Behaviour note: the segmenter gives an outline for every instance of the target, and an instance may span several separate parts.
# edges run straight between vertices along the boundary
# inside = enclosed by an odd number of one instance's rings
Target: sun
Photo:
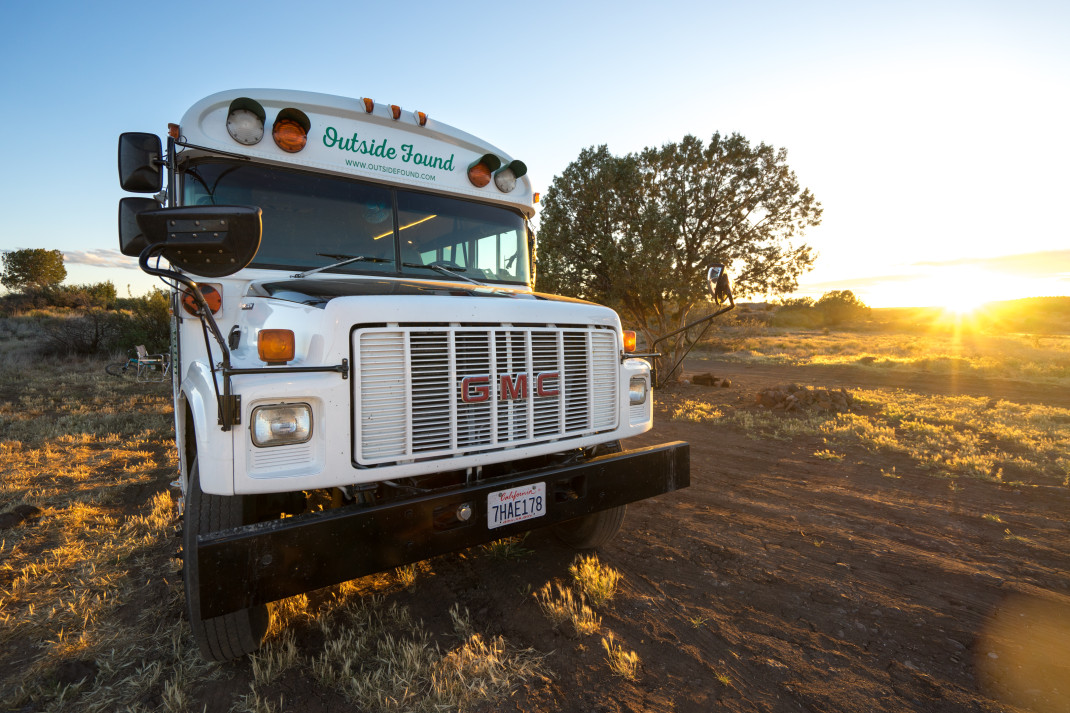
[[[983,270],[961,268],[949,268],[932,275],[926,282],[926,287],[931,292],[929,296],[933,305],[943,307],[946,311],[962,316],[970,314],[986,303],[999,298],[993,291],[995,286],[999,284],[999,276]]]
[[[973,294],[963,293],[965,294],[955,295],[950,297],[945,300],[942,306],[946,311],[959,316],[965,316],[971,314],[988,301],[989,295],[980,296]]]

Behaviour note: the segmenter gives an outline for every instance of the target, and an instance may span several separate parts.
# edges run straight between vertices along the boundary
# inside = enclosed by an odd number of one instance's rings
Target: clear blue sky
[[[225,88],[280,87],[372,98],[423,111],[492,142],[527,163],[536,190],[543,190],[584,147],[605,143],[616,154],[719,130],[788,148],[789,164],[825,206],[825,222],[806,237],[821,254],[817,269],[803,279],[803,291],[816,296],[828,289],[853,289],[873,305],[939,303],[941,290],[987,289],[996,268],[1006,281],[991,297],[1070,293],[1070,228],[1063,214],[1070,189],[1070,2],[1052,2],[448,3],[195,2],[179,3],[62,3],[43,1],[5,7],[6,39],[0,47],[0,208],[0,251],[28,247],[60,248],[66,255],[70,283],[110,280],[140,293],[154,283],[135,269],[90,267],[91,263],[116,265],[116,141],[120,131],[163,131],[197,99]]]

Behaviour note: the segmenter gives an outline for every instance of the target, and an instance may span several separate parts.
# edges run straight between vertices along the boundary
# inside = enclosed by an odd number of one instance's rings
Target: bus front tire
[[[193,634],[203,657],[210,661],[226,661],[256,651],[259,647],[268,627],[270,615],[267,605],[259,605],[204,620],[200,613],[200,584],[197,563],[197,535],[255,522],[252,499],[245,496],[221,496],[206,494],[200,490],[198,460],[194,457],[191,462],[185,498],[183,538],[184,573],[187,610]]]
[[[558,524],[554,529],[556,536],[564,543],[578,549],[592,549],[601,547],[614,538],[621,528],[625,517],[627,506],[623,505]]]

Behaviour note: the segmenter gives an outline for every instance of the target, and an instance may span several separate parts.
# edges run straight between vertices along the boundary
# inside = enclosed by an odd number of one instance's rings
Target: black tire
[[[127,371],[127,362],[122,362],[120,363],[115,363],[107,365],[105,368],[106,373],[113,376],[124,376]]]
[[[556,536],[564,543],[578,549],[592,549],[601,547],[613,539],[621,528],[626,514],[627,506],[622,505],[558,524],[553,528]],[[600,445],[591,449],[590,457],[616,453],[623,449],[618,441]]]
[[[623,505],[555,525],[554,534],[564,543],[578,549],[591,549],[598,548],[606,544],[614,538],[621,528],[626,514],[627,505]]]
[[[252,498],[240,496],[221,496],[206,494],[201,491],[197,458],[192,458],[185,498],[183,538],[184,571],[187,610],[193,634],[203,657],[210,661],[226,661],[258,650],[269,625],[270,615],[267,605],[260,605],[209,619],[201,619],[199,596],[200,586],[197,565],[197,535],[254,522]]]

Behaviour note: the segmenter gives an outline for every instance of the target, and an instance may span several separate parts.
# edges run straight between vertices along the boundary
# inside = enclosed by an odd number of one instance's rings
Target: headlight
[[[643,377],[632,377],[629,386],[629,401],[631,405],[640,405],[646,402],[649,389],[647,380]]]
[[[311,439],[312,419],[311,407],[307,404],[283,404],[279,405],[257,407],[253,411],[251,429],[253,444],[259,447],[266,447],[304,443]]]

